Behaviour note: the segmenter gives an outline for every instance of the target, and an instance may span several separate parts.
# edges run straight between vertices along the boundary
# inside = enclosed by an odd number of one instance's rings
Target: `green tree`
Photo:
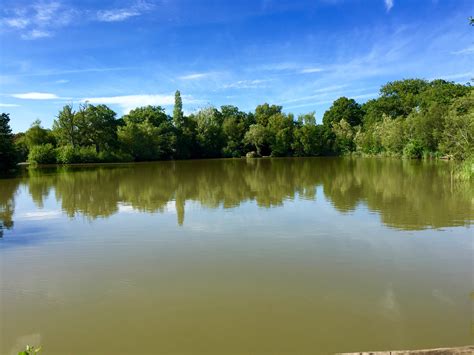
[[[156,106],[148,106],[135,109],[123,117],[124,125],[118,128],[118,135],[121,146],[123,150],[131,155],[137,161],[168,159],[172,158],[175,151],[176,137],[171,120],[165,113],[162,107]]]
[[[255,117],[256,123],[266,127],[269,121],[270,117],[277,114],[281,114],[282,110],[282,106],[272,105],[267,104],[269,103],[265,103],[257,106],[255,112]]]
[[[333,131],[336,137],[336,143],[338,150],[344,154],[348,153],[355,150],[355,146],[354,139],[356,133],[354,128],[344,119],[340,120],[340,121],[333,124]]]
[[[53,131],[60,145],[70,145],[75,148],[78,144],[79,138],[79,130],[77,124],[77,119],[75,111],[73,109],[72,105],[66,105],[59,113],[56,119],[53,124]]]
[[[223,119],[223,133],[226,144],[223,150],[223,155],[227,157],[241,157],[244,153],[244,140],[245,134],[249,127],[253,122],[253,116],[241,111],[235,106],[228,105],[224,106],[221,106],[221,112]]]
[[[182,102],[181,95],[179,90],[178,89],[175,93],[175,101],[173,113],[173,120],[175,127],[182,127],[184,123],[183,121],[184,117],[182,106]]]
[[[258,156],[262,156],[263,153],[265,155],[269,153],[268,146],[269,148],[270,135],[267,128],[262,125],[257,123],[250,126],[248,131],[246,133],[244,139],[245,143],[254,147],[256,152]]]
[[[16,164],[16,153],[14,144],[13,139],[13,135],[9,123],[10,119],[9,114],[3,113],[0,116],[0,172],[4,172],[8,169],[12,167]]]
[[[293,131],[294,126],[294,122],[293,115],[288,115],[281,113],[276,113],[269,117],[268,122],[267,128],[270,135],[270,144],[271,152],[272,156],[285,156],[292,155]]]
[[[224,132],[222,127],[223,121],[222,114],[216,109],[212,107],[208,107],[201,110],[191,117],[196,123],[196,140],[201,158],[207,158],[220,157],[225,144]]]
[[[349,99],[345,97],[340,97],[339,99],[335,100],[330,108],[324,113],[323,120],[324,125],[330,128],[336,123],[340,122],[341,120],[345,120],[349,125],[353,127],[358,125],[362,123],[363,112],[360,105],[353,99]]]
[[[97,106],[86,104],[81,106],[81,109],[76,114],[76,120],[79,136],[80,145],[85,146],[94,146],[97,153],[109,150],[114,150],[117,146],[117,127],[118,123],[116,119],[116,113],[105,105],[97,105]]]
[[[29,149],[36,145],[40,145],[49,143],[55,146],[55,138],[51,130],[43,128],[40,120],[36,120],[25,133],[24,136],[25,143]]]
[[[323,145],[324,141],[323,136],[323,127],[320,125],[316,125],[315,115],[314,112],[307,114],[298,116],[298,125],[294,129],[294,136],[292,146],[295,156],[312,156],[321,155],[323,151]]]
[[[459,98],[454,101],[447,114],[445,120],[445,124],[439,148],[443,154],[449,155],[456,159],[460,160],[467,159],[474,156],[474,90],[469,95]]]

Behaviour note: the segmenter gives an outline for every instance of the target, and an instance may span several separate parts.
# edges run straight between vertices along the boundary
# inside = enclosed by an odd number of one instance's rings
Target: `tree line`
[[[442,157],[469,162],[468,171],[472,165],[474,149],[474,92],[469,83],[464,85],[442,80],[407,79],[390,82],[382,86],[378,97],[361,104],[350,98],[344,97],[337,99],[323,115],[322,124],[317,124],[314,112],[295,116],[290,113],[283,113],[283,106],[266,104],[258,105],[254,112],[242,112],[237,106],[206,107],[189,115],[183,114],[181,92],[176,91],[173,115],[169,116],[161,106],[140,107],[119,118],[115,112],[105,105],[81,104],[76,111],[72,105],[66,105],[59,112],[51,129],[45,128],[36,120],[25,133],[12,134],[9,125],[9,114],[0,115],[0,169],[6,169],[19,161],[42,164],[57,163],[61,164],[103,162],[148,161],[156,160],[231,157],[344,155],[349,154],[397,156],[411,158],[433,158]]]

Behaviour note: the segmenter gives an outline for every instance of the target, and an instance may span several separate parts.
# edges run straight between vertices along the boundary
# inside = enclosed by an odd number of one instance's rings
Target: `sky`
[[[38,118],[45,127],[50,127],[62,106],[72,104],[76,108],[83,102],[108,105],[120,116],[137,106],[160,105],[171,115],[175,90],[181,90],[185,114],[207,106],[235,105],[245,111],[253,111],[257,105],[266,102],[283,106],[285,112],[302,113],[315,111],[318,122],[334,100],[341,96],[350,97],[361,103],[377,96],[381,85],[389,81],[416,77],[430,80],[436,78],[465,83],[474,77],[474,27],[468,25],[468,17],[474,14],[474,2],[470,0],[223,0],[79,0],[41,0],[37,1],[3,0],[0,12],[0,111],[10,113],[10,123],[14,132],[24,131]]]

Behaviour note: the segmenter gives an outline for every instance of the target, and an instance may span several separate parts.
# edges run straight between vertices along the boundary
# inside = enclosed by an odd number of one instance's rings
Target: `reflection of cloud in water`
[[[62,213],[61,211],[57,210],[42,210],[38,211],[28,212],[21,214],[19,214],[15,219],[22,220],[39,221],[43,220],[56,219],[61,217]]]
[[[382,314],[387,318],[391,320],[396,320],[400,318],[400,307],[396,298],[393,288],[392,284],[388,284],[384,295],[380,301],[379,304]]]

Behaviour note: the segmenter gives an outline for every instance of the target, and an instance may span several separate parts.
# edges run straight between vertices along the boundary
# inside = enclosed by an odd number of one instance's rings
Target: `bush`
[[[57,162],[61,164],[68,164],[75,163],[77,159],[77,156],[76,151],[73,146],[69,145],[65,145],[67,146],[62,146],[57,148],[56,150]]]
[[[96,151],[95,147],[91,146],[87,147],[81,147],[76,150],[76,163],[92,163],[99,162],[99,157],[97,152]]]
[[[467,181],[474,180],[474,156],[471,156],[458,165],[458,166],[455,177],[458,179]]]
[[[41,164],[52,164],[56,163],[56,153],[54,148],[52,144],[49,143],[41,145],[33,146],[30,150],[28,157],[28,162],[32,163]]]
[[[98,156],[100,162],[104,162],[108,163],[115,162],[130,162],[134,160],[132,156],[130,154],[121,152],[100,152]]]
[[[405,158],[414,159],[418,159],[422,157],[423,153],[423,148],[421,144],[416,141],[411,141],[404,147],[403,151],[403,155]]]

